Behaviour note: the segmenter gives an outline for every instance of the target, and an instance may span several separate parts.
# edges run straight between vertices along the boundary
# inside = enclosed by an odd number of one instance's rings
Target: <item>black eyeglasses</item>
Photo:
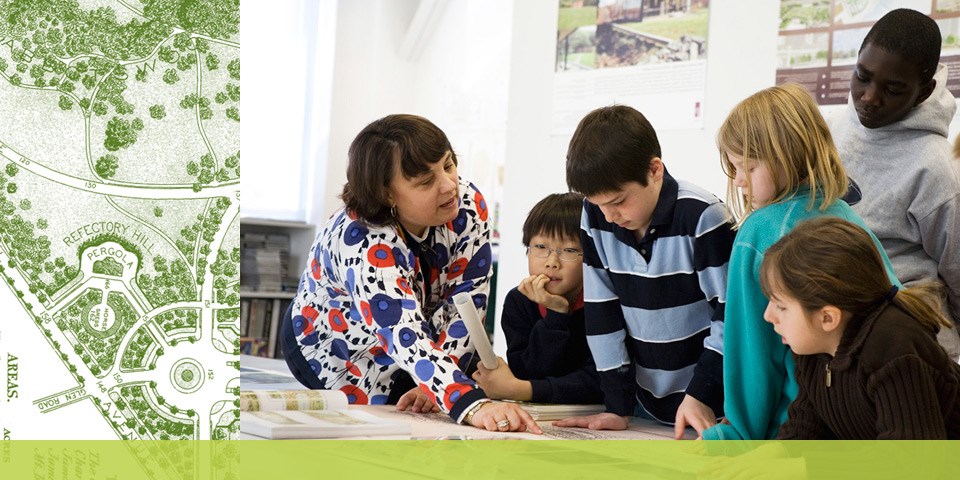
[[[537,244],[527,247],[527,255],[537,258],[548,258],[553,252],[557,253],[560,260],[570,262],[575,261],[579,261],[583,254],[582,252],[576,249],[572,248],[553,249],[541,244]]]

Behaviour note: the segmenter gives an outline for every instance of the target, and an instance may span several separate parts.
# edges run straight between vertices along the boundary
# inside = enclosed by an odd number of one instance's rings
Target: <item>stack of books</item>
[[[290,239],[288,233],[241,232],[241,290],[277,292],[281,291],[288,278],[290,251]]]
[[[240,428],[242,433],[272,439],[288,438],[295,439],[314,439],[350,437],[387,436],[396,435],[409,437],[412,429],[409,423],[383,419],[366,412],[349,409],[346,394],[338,390],[260,390],[256,391],[240,391]]]

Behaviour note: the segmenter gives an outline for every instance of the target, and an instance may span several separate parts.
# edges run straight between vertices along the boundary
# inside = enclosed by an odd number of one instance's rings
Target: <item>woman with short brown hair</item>
[[[517,405],[490,401],[465,372],[475,356],[475,347],[451,299],[456,293],[469,292],[482,317],[487,305],[491,272],[490,227],[486,202],[475,186],[457,176],[457,158],[445,134],[427,119],[412,115],[389,115],[370,124],[361,131],[350,145],[346,184],[341,195],[345,205],[326,222],[312,248],[292,308],[292,315],[284,320],[281,336],[286,361],[298,380],[310,388],[342,390],[352,404],[396,404],[399,410],[428,411],[441,410],[458,422],[497,431],[541,431],[531,417]]]

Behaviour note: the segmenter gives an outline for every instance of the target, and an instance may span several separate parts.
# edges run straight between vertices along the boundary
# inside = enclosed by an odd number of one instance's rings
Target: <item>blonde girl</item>
[[[760,289],[759,272],[765,251],[800,222],[819,216],[836,216],[850,221],[867,230],[862,220],[840,197],[847,192],[848,180],[827,126],[811,96],[801,85],[785,84],[757,92],[737,105],[720,128],[717,139],[723,169],[728,177],[728,205],[734,217],[738,231],[729,264],[724,339],[724,410],[727,421],[704,432],[704,439],[773,439],[787,417],[787,408],[796,396],[797,386],[793,376],[794,363],[790,351],[763,317],[767,302]],[[898,285],[888,259],[883,256],[891,281]]]
[[[902,290],[890,283],[883,260],[871,237],[861,228],[837,217],[824,217],[802,223],[766,251],[761,267],[761,288],[770,301],[764,317],[797,356],[795,375],[800,391],[789,409],[789,418],[778,433],[781,439],[959,439],[960,433],[960,366],[949,358],[936,339],[938,329],[953,324],[942,314],[938,284],[925,284]]]

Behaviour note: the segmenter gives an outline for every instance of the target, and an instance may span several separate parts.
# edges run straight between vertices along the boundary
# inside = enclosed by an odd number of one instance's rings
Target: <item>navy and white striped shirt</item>
[[[634,415],[636,402],[657,420],[672,424],[684,395],[688,394],[710,407],[718,417],[722,416],[723,398],[722,362],[723,346],[723,318],[729,258],[735,234],[723,204],[706,190],[686,182],[679,182],[665,172],[661,191],[647,233],[639,242],[632,231],[606,221],[599,207],[585,200],[580,232],[584,251],[585,327],[588,343],[600,375],[607,411],[621,415]]]

